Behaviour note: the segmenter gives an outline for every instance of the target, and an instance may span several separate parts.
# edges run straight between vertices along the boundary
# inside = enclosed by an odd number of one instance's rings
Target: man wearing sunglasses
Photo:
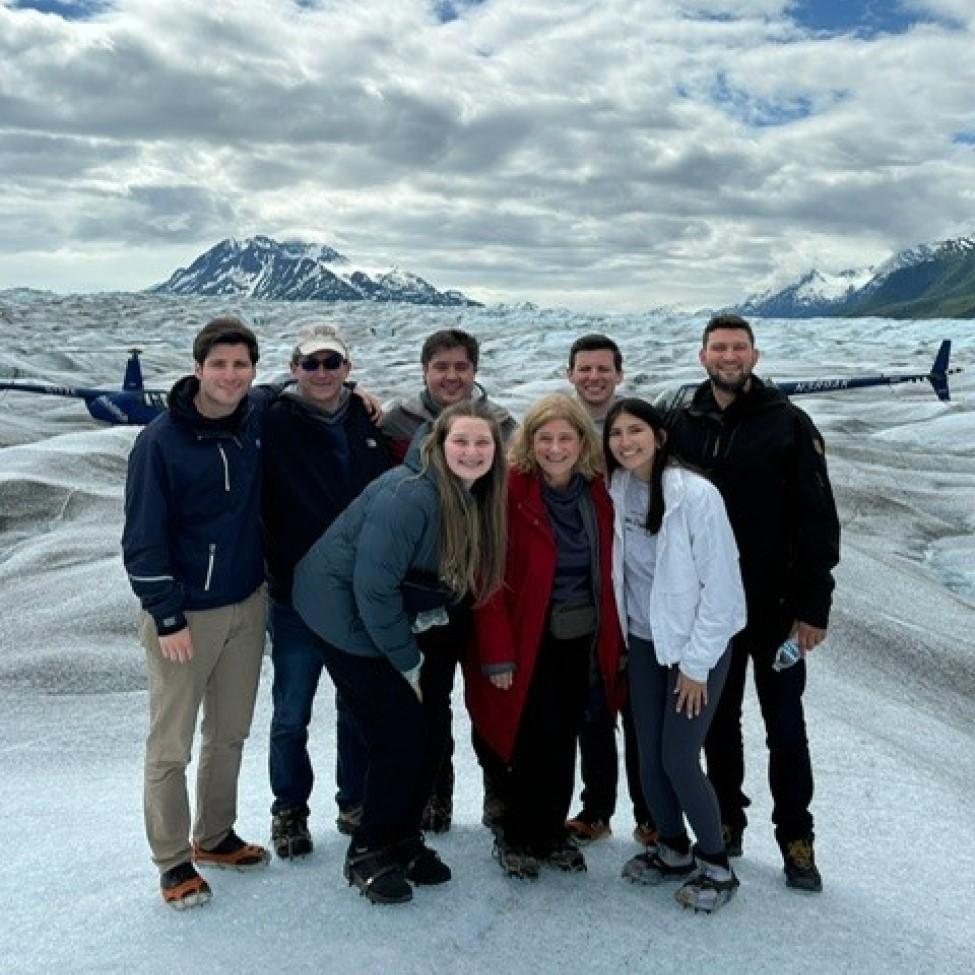
[[[294,381],[269,409],[264,429],[264,489],[262,511],[270,602],[269,623],[274,671],[269,770],[272,793],[272,843],[278,856],[287,860],[309,855],[313,846],[308,821],[313,771],[306,744],[313,703],[323,666],[318,637],[308,629],[291,605],[294,566],[365,486],[392,465],[386,443],[361,399],[346,382],[352,367],[347,344],[331,325],[315,325],[298,333],[289,364]],[[352,718],[337,694],[337,756],[336,765],[338,829],[351,833],[361,809],[366,761],[365,748]]]

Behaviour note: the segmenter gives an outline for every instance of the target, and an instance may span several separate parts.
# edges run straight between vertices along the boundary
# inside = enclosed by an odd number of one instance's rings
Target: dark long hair
[[[662,475],[665,467],[672,459],[667,437],[663,413],[647,401],[639,398],[625,398],[616,401],[607,414],[605,419],[603,431],[603,447],[608,477],[621,466],[613,455],[609,445],[611,427],[622,413],[629,414],[650,426],[655,434],[663,434],[663,443],[657,446],[652,464],[649,488],[649,504],[646,522],[647,531],[651,534],[655,534],[659,531],[665,511],[665,501],[662,488]]]

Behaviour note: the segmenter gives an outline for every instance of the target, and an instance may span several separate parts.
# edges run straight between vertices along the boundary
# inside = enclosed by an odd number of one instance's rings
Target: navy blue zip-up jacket
[[[358,397],[350,396],[342,417],[331,424],[319,409],[295,396],[283,395],[269,409],[265,418],[263,520],[269,594],[273,599],[290,606],[294,566],[347,506],[368,484],[392,466],[388,446]]]
[[[192,401],[200,385],[193,376],[179,380],[169,395],[169,409],[142,430],[130,453],[125,495],[125,524],[122,541],[124,562],[133,589],[145,610],[153,616],[160,635],[174,634],[186,626],[184,611],[211,609],[239,602],[251,595],[264,581],[263,551],[259,516],[262,478],[261,437],[264,412],[274,391],[263,388],[250,391],[233,415],[221,421],[207,420],[196,411]]]

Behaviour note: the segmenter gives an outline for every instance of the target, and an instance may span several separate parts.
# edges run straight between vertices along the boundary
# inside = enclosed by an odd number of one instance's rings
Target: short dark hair
[[[478,366],[479,356],[479,344],[476,337],[460,329],[450,328],[432,333],[424,342],[421,351],[421,365],[425,368],[438,352],[461,348],[465,350],[475,372]]]
[[[590,333],[579,338],[572,344],[569,354],[569,363],[568,367],[570,371],[574,368],[575,360],[578,353],[596,351],[611,351],[613,355],[614,365],[617,372],[622,371],[623,361],[622,354],[617,344],[606,335],[598,333]]]
[[[714,331],[722,329],[745,331],[753,347],[755,343],[754,334],[748,321],[739,315],[733,314],[717,314],[712,317],[705,326],[702,337],[702,349],[707,347],[709,335]]]
[[[193,348],[193,359],[202,366],[214,345],[221,344],[243,344],[247,346],[251,364],[256,365],[259,359],[258,342],[254,332],[235,316],[219,316],[207,323],[194,339]]]

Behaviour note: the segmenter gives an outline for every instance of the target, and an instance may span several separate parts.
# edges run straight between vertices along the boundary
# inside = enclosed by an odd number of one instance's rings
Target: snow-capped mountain
[[[785,288],[753,295],[734,310],[745,315],[793,318],[829,316],[882,316],[900,318],[954,317],[965,318],[975,317],[975,237],[960,237],[933,244],[921,244],[903,250],[876,267],[830,275],[813,269]]]
[[[815,317],[833,314],[833,309],[848,299],[872,279],[874,273],[871,268],[860,270],[849,269],[833,274],[814,269],[807,272],[796,281],[781,290],[771,290],[749,297],[738,310],[739,314],[790,318]]]
[[[477,306],[477,302],[454,290],[440,291],[419,276],[395,267],[384,272],[355,266],[345,257],[327,245],[295,242],[282,242],[261,235],[243,239],[228,238],[201,255],[187,268],[180,268],[164,283],[149,289],[153,292],[186,295],[222,295],[283,300],[358,301],[400,302],[440,306]]]

